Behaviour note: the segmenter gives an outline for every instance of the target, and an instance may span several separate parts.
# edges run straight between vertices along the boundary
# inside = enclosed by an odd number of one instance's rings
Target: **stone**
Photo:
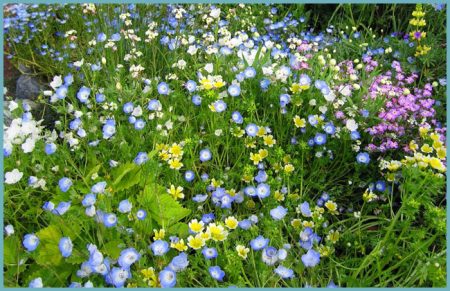
[[[36,100],[39,95],[41,87],[41,86],[37,80],[31,76],[27,75],[21,75],[18,79],[16,85],[16,98],[19,99],[25,99]]]

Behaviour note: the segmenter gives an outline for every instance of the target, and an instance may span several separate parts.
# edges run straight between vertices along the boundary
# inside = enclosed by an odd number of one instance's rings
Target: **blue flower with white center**
[[[163,82],[162,82],[157,85],[157,90],[159,94],[164,95],[168,95],[169,93],[169,87],[167,83]]]
[[[216,258],[218,254],[217,250],[213,247],[209,248],[208,247],[204,247],[202,250],[202,254],[204,255],[205,259],[209,259],[208,260]]]
[[[320,90],[323,88],[328,87],[328,86],[325,81],[321,80],[316,80],[315,83],[315,87]]]
[[[299,84],[302,86],[310,86],[311,82],[311,80],[309,76],[305,74],[301,74],[299,80]]]
[[[147,216],[147,212],[145,210],[141,209],[137,211],[136,216],[139,220],[144,220],[146,217]]]
[[[276,220],[280,220],[284,218],[287,213],[287,208],[285,208],[282,206],[277,206],[277,207],[271,210],[270,209],[270,214],[273,219]]]
[[[200,203],[201,203],[205,201],[207,201],[205,200],[209,197],[208,196],[207,194],[198,194],[196,195],[191,199],[195,202]]]
[[[69,128],[72,130],[76,130],[81,126],[82,122],[80,118],[77,118],[73,120],[69,123]]]
[[[386,183],[383,181],[380,180],[376,182],[375,185],[375,189],[380,192],[381,192],[385,191],[386,187]]]
[[[259,127],[255,124],[251,123],[247,125],[245,129],[247,135],[251,137],[255,137],[259,129]]]
[[[281,94],[279,97],[280,102],[280,106],[283,108],[290,103],[291,99],[291,97],[287,94]]]
[[[240,86],[236,84],[233,84],[228,87],[228,92],[230,96],[235,97],[239,96],[241,92]]]
[[[135,124],[137,119],[136,118],[135,116],[129,116],[128,120],[130,124]]]
[[[34,176],[30,176],[28,179],[28,185],[31,186],[35,185],[37,183],[38,179],[38,178]]]
[[[191,100],[194,105],[199,106],[201,105],[202,99],[199,95],[194,95]]]
[[[104,125],[102,130],[103,132],[103,137],[104,139],[108,139],[112,137],[116,132],[115,121],[114,119],[107,119]]]
[[[270,194],[270,187],[269,185],[264,183],[260,183],[256,188],[256,192],[257,196],[261,199],[267,198]]]
[[[123,213],[127,213],[131,212],[132,206],[132,204],[126,199],[127,200],[122,200],[119,204],[118,208],[119,212]]]
[[[280,265],[273,271],[277,274],[283,279],[289,279],[294,277],[294,271],[291,269],[285,267],[281,265]]]
[[[114,287],[119,288],[123,287],[126,281],[131,275],[130,271],[121,268],[115,267],[111,269],[111,270],[107,276],[109,279],[110,284],[114,285]]]
[[[43,208],[43,210],[47,211],[51,211],[53,210],[55,205],[54,204],[54,203],[50,201],[46,201],[48,202],[45,202],[42,208]]]
[[[227,104],[222,100],[218,100],[213,103],[213,106],[215,110],[215,112],[220,113],[226,110],[227,106]]]
[[[102,181],[95,184],[91,187],[91,192],[95,194],[103,194],[105,192],[106,186],[107,185],[106,181]]]
[[[81,103],[87,103],[91,90],[91,89],[84,86],[80,88],[77,94],[77,97]]]
[[[262,254],[262,259],[265,264],[271,266],[275,264],[278,260],[278,252],[276,248],[272,247],[267,247],[263,249]]]
[[[72,182],[69,178],[65,177],[64,177],[60,179],[58,183],[59,187],[62,192],[67,192],[70,188],[72,186]]]
[[[97,40],[98,42],[102,42],[106,41],[107,37],[105,33],[99,33],[97,36]]]
[[[148,110],[153,111],[161,111],[162,109],[162,105],[160,101],[156,99],[151,99],[153,100],[150,100],[147,106]]]
[[[96,214],[96,209],[94,205],[92,205],[87,207],[86,206],[85,213],[88,217],[94,217]]]
[[[364,164],[368,165],[370,161],[370,157],[369,154],[365,152],[360,152],[362,153],[358,153],[358,155],[356,157],[357,163]]]
[[[243,118],[240,112],[236,111],[232,113],[231,117],[234,122],[238,124],[242,124],[243,122]]]
[[[61,100],[62,100],[63,98],[64,100],[67,95],[68,91],[68,87],[64,85],[60,86],[60,87],[56,89],[55,94],[57,98]]]
[[[168,252],[169,250],[169,245],[166,241],[162,240],[157,240],[151,244],[150,247],[150,248],[155,256],[162,256]]]
[[[327,192],[323,192],[321,196],[321,199],[325,202],[329,200],[330,196]]]
[[[168,268],[166,268],[159,273],[158,277],[162,288],[171,288],[175,286],[176,284],[176,273],[172,270]]]
[[[212,278],[218,281],[222,282],[225,275],[225,272],[219,267],[221,266],[211,266],[213,267],[209,267],[209,272]]]
[[[251,240],[250,243],[251,248],[255,251],[258,251],[263,249],[267,247],[269,243],[269,239],[264,237],[260,235],[254,239]]]
[[[308,118],[308,122],[313,126],[317,125],[318,123],[317,117],[314,115],[309,115]]]
[[[197,87],[197,86],[196,82],[192,80],[188,80],[185,84],[186,89],[191,93],[195,91]]]
[[[244,81],[245,77],[245,74],[242,72],[240,72],[240,73],[236,75],[236,80],[240,82]]]
[[[335,131],[335,127],[332,122],[328,122],[328,123],[324,125],[324,129],[325,133],[330,134],[328,135],[332,135],[334,134],[336,130]]]
[[[238,222],[238,226],[242,229],[247,230],[252,226],[252,222],[248,219],[243,219],[245,220],[242,220]]]
[[[77,132],[77,135],[82,138],[86,136],[86,132],[83,128],[79,128]]]
[[[24,237],[23,242],[23,246],[28,250],[26,251],[30,251],[30,252],[35,250],[39,244],[40,241],[38,237],[34,234],[26,234]]]
[[[220,205],[222,209],[227,209],[231,208],[231,205],[234,200],[229,194],[226,194],[220,198]]]
[[[43,288],[43,284],[42,279],[43,278],[39,277],[37,278],[36,278],[30,281],[29,286],[29,288]]]
[[[134,248],[129,248],[122,250],[118,259],[118,264],[124,269],[129,269],[131,265],[138,261],[139,260],[141,256],[138,251]]]
[[[65,258],[69,257],[72,254],[73,246],[71,239],[68,237],[64,237],[60,239],[59,244],[59,249],[61,253],[61,255]]]
[[[300,205],[300,212],[301,212],[303,216],[307,217],[311,217],[312,213],[311,212],[309,203],[305,201],[301,204]]]
[[[215,217],[214,213],[209,213],[202,215],[202,219],[201,220],[206,224],[207,224],[214,220],[215,218]]]
[[[104,94],[98,93],[95,96],[95,98],[97,103],[101,103],[105,101],[106,100],[106,96]]]
[[[109,227],[114,227],[117,223],[117,216],[113,213],[107,213],[103,214],[103,223],[106,227],[111,228]]]
[[[123,112],[127,114],[133,113],[132,112],[134,108],[134,106],[132,102],[128,102],[124,104],[123,107]]]
[[[211,160],[212,156],[212,154],[210,150],[208,149],[202,149],[200,152],[200,160],[201,162],[205,162]]]
[[[68,75],[64,77],[64,83],[66,86],[70,86],[73,82],[74,80],[73,75],[69,73]]]
[[[350,136],[352,140],[356,140],[360,139],[360,133],[357,131],[352,131],[350,134]]]
[[[88,207],[94,205],[96,201],[96,195],[92,193],[88,193],[90,194],[85,195],[84,199],[82,200],[82,204],[84,207]]]
[[[267,173],[263,170],[259,170],[257,175],[256,175],[254,179],[255,179],[256,182],[261,183],[265,182],[266,181],[268,177]]]
[[[266,79],[262,79],[260,82],[260,86],[263,91],[267,91],[267,90],[271,83],[270,80]]]
[[[326,139],[327,139],[326,135],[321,133],[317,133],[314,138],[314,141],[316,145],[322,145],[326,143]]]
[[[52,143],[50,143],[45,145],[45,153],[48,155],[50,155],[56,152],[57,148],[56,144]]]
[[[120,40],[121,38],[120,33],[116,33],[112,35],[111,36],[111,41],[116,42]]]
[[[140,119],[137,119],[134,124],[135,129],[137,130],[141,130],[145,127],[145,123],[146,124],[144,120]]]
[[[168,267],[175,272],[178,272],[184,270],[189,264],[188,258],[186,253],[182,252],[177,256],[174,257]]]
[[[92,282],[91,281],[87,281],[84,285],[84,288],[94,288],[94,286]]]
[[[245,78],[249,79],[250,78],[254,78],[256,75],[256,70],[252,67],[248,67],[244,70],[243,74],[244,73]]]
[[[134,163],[138,165],[142,165],[143,164],[149,160],[148,156],[146,152],[139,152],[134,160]]]
[[[248,187],[244,188],[244,194],[251,197],[256,197],[257,195],[257,191],[255,187],[253,186],[246,186]]]
[[[193,181],[195,177],[195,173],[191,170],[189,170],[185,172],[184,177],[187,182],[191,182]]]
[[[312,249],[309,249],[307,253],[303,255],[302,255],[301,259],[305,267],[313,267],[317,265],[320,261],[320,253]]]

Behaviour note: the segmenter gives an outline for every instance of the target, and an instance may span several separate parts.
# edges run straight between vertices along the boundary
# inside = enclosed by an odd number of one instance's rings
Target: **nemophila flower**
[[[350,136],[352,140],[356,140],[360,139],[360,133],[357,131],[352,131],[350,134]]]
[[[318,124],[318,120],[316,115],[309,115],[307,119],[309,120],[307,121],[311,124],[310,125],[314,126]]]
[[[256,75],[256,70],[252,67],[248,67],[244,70],[243,74],[244,73],[245,78],[249,79],[250,78],[254,78]]]
[[[162,256],[168,252],[169,250],[169,245],[166,241],[162,240],[157,240],[150,245],[150,249],[152,250],[153,255],[158,256]]]
[[[55,205],[54,204],[54,203],[50,201],[46,201],[48,202],[45,202],[42,208],[43,208],[43,210],[47,211],[51,211],[53,210]]]
[[[136,119],[135,123],[134,124],[135,129],[137,130],[141,130],[145,127],[145,123],[146,124],[144,120],[140,119]]]
[[[230,96],[235,97],[239,96],[241,92],[240,86],[236,84],[233,84],[228,87],[228,92]]]
[[[70,188],[72,186],[72,182],[69,178],[65,177],[64,177],[60,179],[58,183],[59,187],[62,192],[67,192]]]
[[[168,267],[175,272],[178,272],[183,270],[186,269],[189,264],[188,257],[186,253],[182,252],[177,256],[174,257]]]
[[[43,284],[42,279],[43,278],[39,277],[37,278],[36,278],[30,281],[29,286],[29,288],[43,288]]]
[[[109,227],[114,227],[117,223],[117,216],[113,213],[107,213],[103,214],[103,223],[106,227],[111,228]]]
[[[66,258],[70,256],[72,254],[73,246],[71,239],[68,237],[64,237],[60,239],[59,244],[59,249],[61,253],[62,256]]]
[[[187,182],[192,182],[195,178],[195,173],[193,171],[189,170],[185,172],[184,177]]]
[[[259,128],[256,124],[251,123],[247,125],[245,129],[247,135],[251,137],[255,137],[258,132]]]
[[[243,122],[243,118],[240,112],[236,111],[232,113],[231,117],[234,122],[238,124],[242,124]]]
[[[162,105],[160,101],[156,99],[151,99],[148,104],[147,106],[148,110],[153,111],[161,111],[162,109]],[[130,112],[131,113],[133,110],[130,111]]]
[[[256,197],[257,195],[256,187],[252,186],[246,186],[248,187],[244,188],[244,194],[251,197]]]
[[[15,231],[14,232],[14,228],[13,225],[9,224],[10,225],[6,225],[4,228],[4,231],[7,237],[13,235]]]
[[[130,271],[128,270],[116,267],[112,268],[108,275],[110,282],[114,287],[119,288],[123,287],[126,281],[131,275]]]
[[[250,245],[253,250],[258,251],[263,249],[267,247],[269,243],[269,239],[265,238],[261,235],[250,241]]]
[[[196,90],[197,86],[196,82],[192,80],[188,80],[185,84],[185,88],[190,92],[192,93],[193,92]]]
[[[104,181],[94,184],[91,188],[91,192],[95,194],[103,194],[105,191],[107,183]]]
[[[173,288],[176,284],[176,272],[168,268],[166,268],[160,272],[158,278],[162,288]]]
[[[326,287],[327,288],[337,288],[340,287],[336,285],[332,279],[330,282]]]
[[[123,213],[127,213],[131,212],[132,206],[132,205],[127,198],[126,200],[122,200],[119,204],[118,208],[119,212]]]
[[[45,145],[45,153],[48,155],[50,155],[56,152],[57,147],[56,144],[52,143],[50,143]]]
[[[60,202],[56,208],[52,210],[52,213],[60,216],[66,213],[69,209],[71,205],[71,202]]]
[[[15,184],[20,181],[23,176],[23,172],[21,172],[17,169],[15,169],[13,170],[5,173],[5,184],[11,184],[9,185]]]
[[[129,269],[131,265],[138,261],[139,260],[141,256],[137,250],[133,248],[129,248],[122,250],[118,259],[118,264],[124,269]]]
[[[264,183],[260,183],[256,188],[256,192],[257,196],[261,199],[267,198],[270,194],[270,186]]]
[[[226,110],[227,106],[227,104],[222,100],[218,100],[213,103],[213,107],[215,112],[220,113]]]
[[[68,87],[64,85],[56,89],[55,94],[57,98],[61,100],[62,100],[63,98],[64,100],[67,95],[68,91]]]
[[[265,264],[271,266],[275,264],[278,260],[278,252],[276,248],[272,247],[267,247],[263,249],[262,254],[262,259]]]
[[[287,208],[285,208],[282,206],[277,206],[277,207],[271,210],[270,209],[270,214],[273,219],[276,220],[280,220],[284,218],[287,213]]]
[[[105,101],[106,100],[106,96],[104,94],[98,93],[95,96],[95,98],[97,103],[101,103]]]
[[[215,217],[214,213],[207,213],[202,215],[202,219],[201,220],[206,224],[207,224],[214,220],[215,218]]]
[[[201,105],[202,99],[199,95],[194,95],[191,100],[194,105],[199,106]]]
[[[81,103],[87,103],[91,90],[91,89],[84,86],[80,88],[77,94],[77,97]]]
[[[306,254],[302,255],[301,259],[305,267],[313,267],[317,265],[320,261],[320,253],[312,249],[309,249]]]
[[[381,181],[377,181],[375,184],[375,189],[380,192],[381,192],[385,191],[386,187],[386,183],[385,182],[380,180]]]
[[[96,209],[94,205],[92,205],[87,207],[86,206],[85,213],[86,215],[90,217],[94,217],[96,214]]]
[[[325,124],[323,130],[324,128],[325,133],[330,134],[328,135],[332,135],[334,134],[336,130],[335,131],[335,127],[332,122],[327,122],[329,123]]]
[[[191,199],[195,202],[200,203],[201,203],[205,201],[207,201],[205,200],[209,197],[208,196],[207,194],[198,194],[196,195]]]
[[[360,152],[356,157],[357,162],[361,164],[369,164],[370,160],[370,157],[368,153],[364,152]]]
[[[133,111],[134,107],[134,106],[132,102],[128,102],[124,104],[123,107],[123,112],[127,114],[129,114]]]
[[[246,230],[250,229],[251,225],[252,227],[252,222],[248,219],[244,219],[240,221],[239,220],[238,226],[242,229]]]
[[[139,152],[134,160],[134,163],[138,165],[141,165],[145,163],[149,160],[148,156],[146,152]]]
[[[106,41],[107,37],[105,33],[102,32],[97,35],[97,40],[98,42],[102,42]]]
[[[202,253],[206,259],[211,260],[209,259],[213,259],[217,257],[218,253],[216,249],[212,247],[211,248],[205,247],[204,249],[203,247]]]
[[[209,267],[209,272],[212,278],[218,281],[222,282],[225,275],[225,272],[219,267],[221,266],[211,266],[213,267]]]
[[[200,160],[201,162],[205,162],[211,160],[212,156],[212,154],[210,150],[208,149],[202,149],[200,152]]]
[[[139,220],[144,220],[146,217],[147,216],[147,212],[144,210],[141,209],[137,211],[136,216]]]
[[[314,138],[314,143],[317,145],[322,145],[326,143],[326,139],[327,139],[326,135],[321,133],[317,133]]]
[[[169,93],[169,87],[167,83],[163,82],[162,82],[157,85],[157,90],[159,94],[164,95],[168,95]]]
[[[26,251],[34,251],[38,246],[40,241],[38,237],[34,234],[26,234],[24,237],[23,242],[22,242],[24,247],[28,250]]]
[[[301,204],[300,205],[300,212],[301,212],[303,216],[307,217],[311,217],[311,212],[309,203],[305,201]]]
[[[115,121],[114,119],[107,119],[104,125],[103,126],[103,130],[102,128],[103,133],[103,137],[104,139],[108,139],[112,137],[116,132]]]
[[[291,269],[285,267],[281,265],[280,265],[273,271],[277,274],[283,279],[289,279],[294,277],[294,271]]]

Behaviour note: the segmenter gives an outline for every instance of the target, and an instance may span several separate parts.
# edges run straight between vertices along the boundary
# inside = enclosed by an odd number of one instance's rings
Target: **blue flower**
[[[66,192],[70,189],[70,186],[72,186],[72,180],[66,177],[64,177],[60,179],[58,183],[59,187],[60,190],[61,188],[61,191]]]
[[[147,108],[151,111],[160,111],[162,109],[162,105],[160,101],[156,99],[151,99],[153,100],[150,100],[147,106]]]
[[[195,173],[193,171],[189,170],[185,172],[184,177],[187,182],[192,182],[195,178]]]
[[[285,267],[281,265],[280,265],[273,271],[277,274],[282,278],[285,279],[289,279],[294,277],[294,271],[291,269]]]
[[[369,154],[365,152],[360,152],[362,153],[358,153],[358,155],[356,157],[357,162],[361,164],[367,164],[365,165],[369,164],[370,160],[370,158]]]
[[[244,219],[238,222],[238,226],[242,229],[247,230],[252,226],[252,222],[248,219]]]
[[[128,102],[124,104],[123,107],[123,112],[127,114],[129,114],[133,111],[134,107],[134,106],[132,102]]]
[[[52,210],[52,214],[53,213],[57,215],[62,215],[66,213],[69,209],[71,205],[71,202],[60,202],[56,208]]]
[[[329,284],[328,284],[326,288],[338,288],[338,287],[334,282],[332,279]]]
[[[248,67],[244,70],[243,74],[244,73],[245,78],[249,79],[250,78],[254,78],[256,75],[256,70],[252,67]]]
[[[34,234],[26,234],[24,237],[23,242],[23,246],[30,252],[35,250],[39,244],[40,241],[38,237]]]
[[[281,206],[277,206],[277,207],[271,210],[270,209],[270,214],[274,220],[280,220],[284,218],[287,213],[287,209]]]
[[[352,131],[350,134],[351,139],[354,140],[358,140],[360,137],[360,133],[357,131]]]
[[[375,185],[375,189],[380,192],[381,192],[385,191],[386,187],[386,183],[383,181],[380,180],[376,182]]]
[[[278,252],[276,248],[272,247],[267,247],[263,249],[262,254],[262,259],[264,263],[270,266],[275,264],[278,260]]]
[[[160,272],[158,277],[162,288],[171,288],[175,286],[176,284],[176,273],[170,269],[168,267]]]
[[[251,123],[247,125],[245,129],[247,135],[251,137],[255,137],[259,129],[257,125],[252,123]]]
[[[216,280],[222,282],[223,280],[224,275],[225,277],[225,272],[219,267],[221,266],[211,266],[213,267],[209,267],[209,272],[212,278]]]
[[[152,251],[155,256],[162,256],[167,253],[169,249],[169,245],[166,241],[162,240],[157,240],[151,244],[150,247]]]
[[[51,211],[53,210],[55,205],[54,204],[54,203],[50,201],[46,201],[48,202],[45,202],[42,208],[44,209],[42,210]]]
[[[321,133],[317,133],[314,138],[314,143],[318,145],[322,145],[326,143],[327,136],[326,135]]]
[[[207,224],[214,220],[215,218],[215,217],[214,213],[209,213],[202,215],[202,219],[201,220],[206,224]]]
[[[80,88],[77,94],[77,98],[79,99],[81,103],[87,103],[87,101],[89,97],[91,90],[91,89],[84,86],[81,88]]]
[[[189,262],[186,253],[182,252],[177,256],[174,257],[169,265],[169,268],[175,272],[178,272],[184,270],[189,264]]]
[[[231,117],[234,122],[238,124],[242,124],[243,122],[243,118],[240,112],[236,111],[232,113]]]
[[[314,115],[309,115],[308,117],[308,121],[312,126],[316,126],[314,125],[318,124],[318,121],[316,116]]]
[[[312,249],[309,249],[307,253],[303,255],[302,255],[301,259],[305,267],[313,267],[317,265],[320,261],[320,253],[319,253]]]
[[[132,208],[132,204],[126,199],[127,200],[122,200],[119,204],[118,208],[119,212],[124,213],[128,213],[130,212]]]
[[[327,134],[332,135],[335,133],[335,127],[332,122],[328,122],[328,123],[324,125],[324,130]]]
[[[107,37],[105,33],[99,33],[97,36],[97,40],[98,42],[102,42],[106,41]]]
[[[212,156],[212,154],[210,150],[208,149],[202,149],[200,152],[200,160],[201,162],[205,162],[211,160]]]
[[[280,102],[280,106],[283,108],[290,103],[291,99],[290,95],[286,94],[281,94],[279,97]]]
[[[220,113],[226,110],[227,106],[227,104],[222,100],[218,100],[213,103],[213,106],[215,110],[215,112]]]
[[[199,95],[195,95],[193,96],[192,97],[192,103],[197,106],[201,105],[202,99]]]
[[[208,196],[207,194],[198,194],[196,195],[191,199],[195,202],[200,203],[201,203],[205,201],[207,201],[205,200],[209,197]]]
[[[147,212],[145,210],[141,209],[137,211],[136,215],[139,220],[142,220],[146,218],[147,214]]]
[[[129,248],[122,250],[118,259],[118,264],[124,269],[129,269],[131,265],[138,261],[139,260],[141,256],[137,250],[133,248]]]
[[[257,175],[256,175],[254,179],[255,179],[256,182],[261,183],[265,182],[266,181],[268,177],[267,173],[263,170],[259,170]]]
[[[116,132],[115,124],[115,120],[113,119],[107,119],[104,125],[102,130],[103,132],[103,137],[104,139],[108,139],[112,137]]]
[[[207,247],[205,247],[202,249],[202,253],[207,260],[216,258],[218,254],[217,250],[213,247],[209,248]]]
[[[230,96],[235,97],[239,96],[241,92],[240,86],[236,84],[233,84],[228,87],[228,94],[229,92]]]
[[[67,95],[68,91],[68,87],[64,85],[60,86],[60,87],[56,89],[55,94],[57,98],[61,100],[62,100],[63,98],[64,100]]]
[[[82,199],[82,204],[84,207],[88,207],[94,205],[96,201],[96,197],[95,194],[91,193],[90,193],[86,195],[85,196],[83,200]]]
[[[269,243],[269,239],[262,237],[264,236],[259,235],[259,236],[254,239],[253,238],[250,242],[250,245],[253,250],[258,251],[267,247]]]
[[[186,89],[190,92],[192,93],[193,92],[196,90],[197,86],[196,82],[192,80],[188,80],[185,84]]]
[[[57,147],[56,144],[52,143],[50,143],[45,145],[45,153],[48,155],[50,155],[56,152]]]
[[[98,93],[95,95],[96,101],[96,102],[101,103],[105,101],[106,99],[105,95],[100,93]]]
[[[145,123],[146,124],[144,120],[140,119],[137,119],[134,124],[135,129],[140,130],[141,130],[145,127]]]
[[[123,287],[126,281],[131,275],[131,273],[127,270],[121,268],[115,267],[113,268],[112,268],[108,275],[109,279],[111,284],[118,288]]]
[[[59,244],[59,249],[61,253],[62,256],[66,258],[70,256],[72,254],[73,246],[71,239],[68,237],[64,237],[60,239]]]
[[[164,95],[168,95],[169,91],[169,87],[167,83],[163,82],[162,82],[157,85],[157,90],[159,94]]]
[[[260,82],[260,86],[263,91],[266,91],[271,83],[270,80],[266,79],[262,79]]]
[[[256,192],[257,196],[261,199],[268,197],[270,194],[270,186],[264,183],[260,183],[256,188]]]
[[[311,212],[309,203],[305,201],[306,202],[303,202],[300,206],[300,210],[303,216],[307,217],[311,217]]]
[[[137,119],[136,118],[135,116],[129,116],[128,120],[130,124],[135,124]]]
[[[43,288],[43,284],[42,279],[43,278],[39,277],[37,278],[36,278],[30,281],[29,286],[29,288]]]
[[[143,164],[149,160],[148,156],[146,152],[139,152],[134,160],[134,163],[138,165],[142,165]]]
[[[97,183],[91,187],[91,192],[95,194],[101,194],[105,192],[106,187],[107,183],[104,181]]]
[[[103,222],[106,227],[111,228],[109,227],[114,227],[117,223],[117,216],[113,213],[103,214]]]

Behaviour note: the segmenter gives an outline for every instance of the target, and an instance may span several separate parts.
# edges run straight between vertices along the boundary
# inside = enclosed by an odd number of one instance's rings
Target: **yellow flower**
[[[167,149],[167,145],[165,144],[156,144],[156,150],[160,151],[166,149]]]
[[[213,84],[212,81],[207,78],[202,78],[200,81],[200,83],[203,87],[204,89],[209,90],[213,88]]]
[[[299,83],[293,83],[290,88],[290,89],[294,94],[302,91],[301,87]]]
[[[256,146],[256,141],[252,139],[247,139],[249,140],[246,140],[245,146],[248,148],[255,148]]]
[[[224,86],[225,86],[225,82],[221,81],[223,80],[219,80],[215,82],[214,82],[213,86],[216,88],[220,88]]]
[[[228,234],[228,233],[224,228],[222,225],[216,225],[215,223],[211,223],[208,225],[207,232],[209,232],[213,241],[223,241],[227,238]]]
[[[438,141],[434,141],[432,145],[434,149],[438,150],[439,149],[443,147],[443,143],[441,141],[437,140]]]
[[[170,147],[169,152],[170,153],[174,156],[172,157],[178,157],[183,155],[183,148],[178,144],[175,143]]]
[[[265,135],[267,136],[263,136],[264,142],[265,145],[271,147],[276,144],[276,140],[274,139],[272,135]]]
[[[280,202],[280,201],[284,201],[285,199],[284,193],[283,195],[279,190],[278,190],[274,192],[274,197],[276,200]]]
[[[144,277],[143,281],[145,282],[149,281],[148,282],[149,287],[159,287],[159,283],[158,279],[156,275],[153,267],[152,267],[145,269],[141,270],[141,273]]]
[[[232,229],[236,229],[238,225],[238,221],[234,216],[230,216],[225,219],[225,224],[227,228]]]
[[[194,238],[191,234],[191,236],[189,236],[187,240],[188,242],[188,246],[196,250],[202,248],[205,244],[205,240],[198,235],[197,234]]]
[[[233,128],[231,131],[232,135],[239,138],[243,136],[245,132],[243,129],[239,128]]]
[[[304,128],[306,125],[306,120],[303,118],[301,118],[297,115],[296,115],[293,120],[294,120],[294,123],[297,128]]]
[[[340,235],[339,231],[330,230],[330,231],[327,236],[327,240],[331,241],[334,244],[339,240],[340,236]]]
[[[250,153],[250,160],[252,160],[254,164],[254,165],[258,165],[263,159],[260,154],[258,154]]]
[[[238,254],[238,256],[239,256],[244,259],[248,258],[247,257],[247,255],[250,250],[251,249],[247,248],[243,245],[238,245],[236,246],[236,250]]]
[[[319,252],[321,257],[326,257],[330,255],[332,251],[332,249],[328,246],[320,245],[319,248]]]
[[[247,183],[251,182],[253,180],[253,176],[248,174],[244,174],[246,175],[243,175],[242,181],[246,182]]]
[[[409,144],[409,149],[413,151],[414,153],[418,148],[418,147],[417,143],[413,140],[411,140]]]
[[[371,191],[366,190],[363,194],[363,200],[367,202],[371,202],[372,201],[376,198],[377,198],[377,195],[376,195]]]
[[[208,232],[203,232],[198,235],[205,241],[205,242],[211,239],[211,234]]]
[[[286,173],[290,173],[294,171],[295,169],[293,165],[291,164],[287,164],[284,166],[284,170]]]
[[[231,190],[226,190],[226,194],[227,193],[232,197],[234,197],[236,194],[237,193],[235,189],[229,189]]]
[[[390,161],[390,162],[387,166],[388,170],[390,171],[394,171],[398,170],[401,166],[401,163],[399,161],[395,161],[394,159],[394,161]]]
[[[202,221],[199,222],[197,219],[193,219],[188,225],[191,231],[195,232],[196,233],[202,232],[204,228],[204,222]]]
[[[183,199],[184,198],[184,194],[181,192],[183,191],[183,187],[179,186],[175,188],[175,186],[173,185],[171,185],[170,189],[167,189],[167,192],[176,200],[180,198],[181,199]]]
[[[216,112],[216,110],[213,103],[212,103],[208,105],[209,109],[213,112]]]
[[[419,130],[420,135],[423,137],[428,133],[429,129],[430,128],[424,127],[420,127]]]
[[[433,152],[433,148],[428,145],[429,144],[425,144],[421,147],[421,151],[425,153],[429,153]]]
[[[299,219],[294,219],[291,221],[291,225],[295,228],[299,228],[302,224],[301,220]]]
[[[170,159],[170,155],[169,154],[167,151],[163,151],[159,153],[159,157],[163,160],[166,161]]]
[[[160,229],[159,231],[155,229],[152,231],[154,231],[154,235],[153,239],[156,240],[160,240],[164,239],[165,235],[165,231],[164,229]]]
[[[431,139],[435,142],[439,142],[440,138],[440,135],[434,132],[429,135]]]
[[[443,172],[447,169],[446,168],[442,162],[437,158],[434,157],[429,159],[429,163],[431,167],[439,171]]]
[[[337,204],[334,202],[330,200],[329,200],[325,203],[325,207],[332,213],[336,213],[337,211]]]
[[[265,149],[260,149],[258,152],[258,153],[262,158],[263,159],[267,157],[268,155],[268,151]]]
[[[446,150],[443,146],[442,148],[437,149],[436,153],[438,158],[441,159],[445,159],[446,157]]]
[[[169,164],[171,169],[179,170],[183,165],[184,164],[179,161],[181,160],[174,158],[176,159],[172,159],[168,161]]]
[[[266,127],[260,126],[258,128],[257,136],[260,137],[265,135],[266,133],[266,129],[264,128]]]
[[[185,243],[183,239],[181,239],[176,242],[172,242],[170,246],[172,246],[170,247],[179,250],[177,251],[183,252],[181,251],[186,251],[188,248]]]
[[[221,180],[216,180],[214,177],[211,181],[211,185],[216,188],[221,186],[224,182]]]
[[[306,227],[313,228],[314,226],[315,225],[313,221],[306,221],[306,220],[302,222],[303,227]]]

